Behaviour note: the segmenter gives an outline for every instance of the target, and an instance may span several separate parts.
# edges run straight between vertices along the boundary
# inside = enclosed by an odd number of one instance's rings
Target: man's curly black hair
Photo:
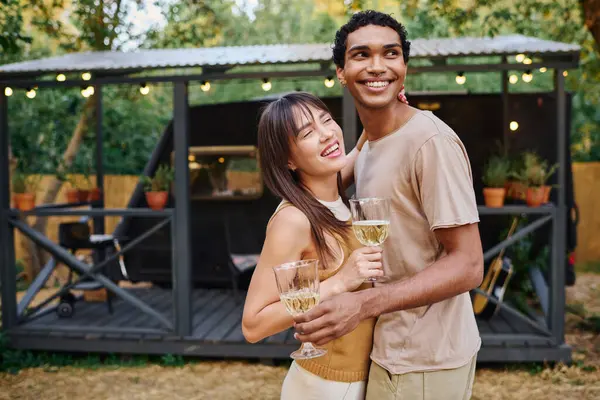
[[[344,68],[345,62],[345,55],[348,35],[362,27],[370,25],[374,25],[392,28],[397,32],[400,37],[401,41],[404,63],[408,62],[410,50],[410,43],[407,39],[407,33],[405,27],[390,15],[372,10],[366,10],[354,14],[349,21],[336,32],[333,50],[333,61],[339,68]]]

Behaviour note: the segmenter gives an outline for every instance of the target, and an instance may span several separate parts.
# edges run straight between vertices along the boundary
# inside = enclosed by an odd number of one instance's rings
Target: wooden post
[[[4,92],[5,88],[0,85],[0,273],[2,309],[2,326],[5,331],[17,324],[16,283],[16,269],[14,253],[14,245],[13,228],[9,225],[8,218],[8,212],[10,208],[9,140],[7,98]]]
[[[173,120],[175,167],[175,215],[171,222],[173,261],[173,293],[175,308],[175,329],[178,336],[190,336],[192,331],[191,304],[191,240],[190,217],[189,169],[188,160],[189,145],[188,96],[188,82],[176,82],[174,86],[174,116]]]

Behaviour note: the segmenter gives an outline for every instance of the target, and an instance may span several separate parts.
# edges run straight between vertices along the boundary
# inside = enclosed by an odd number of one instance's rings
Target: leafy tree
[[[3,53],[3,58],[9,58],[6,56],[13,56],[19,53],[23,45],[31,43],[32,38],[23,32],[23,20],[21,4],[19,0],[0,0],[0,31],[3,35],[0,35],[0,48],[4,54]]]

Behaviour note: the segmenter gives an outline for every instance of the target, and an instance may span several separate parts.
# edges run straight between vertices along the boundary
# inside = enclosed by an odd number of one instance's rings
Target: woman
[[[370,286],[364,279],[383,275],[381,260],[381,247],[361,247],[351,232],[351,216],[343,188],[352,181],[354,162],[366,138],[363,133],[356,148],[345,156],[342,131],[323,102],[310,94],[298,92],[286,95],[268,105],[260,118],[258,138],[261,166],[266,184],[273,193],[283,199],[268,223],[264,246],[248,290],[242,323],[243,333],[247,340],[254,343],[291,327],[294,322],[280,301],[272,267],[287,262],[304,259],[320,259],[320,299],[346,291],[360,290]],[[364,399],[375,320],[369,319],[361,323],[354,331],[326,345],[327,354],[321,357],[293,362],[283,384],[281,399]],[[406,101],[401,93],[399,99]]]

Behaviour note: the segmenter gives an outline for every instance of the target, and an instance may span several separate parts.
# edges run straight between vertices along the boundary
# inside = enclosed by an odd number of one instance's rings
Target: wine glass
[[[281,301],[285,306],[286,310],[293,316],[299,315],[308,311],[314,307],[319,303],[319,287],[318,260],[310,259],[306,260],[291,262],[282,264],[273,268]],[[315,348],[313,344],[309,342],[304,342],[299,349],[290,354],[291,359],[309,359],[322,356],[328,352],[324,349]]]
[[[350,205],[352,216],[352,225],[354,233],[360,243],[365,246],[381,246],[388,236],[390,220],[389,216],[390,212],[390,203],[389,199],[372,197],[373,198],[366,198],[350,199]],[[367,278],[366,282],[381,282],[390,281],[388,276]]]

